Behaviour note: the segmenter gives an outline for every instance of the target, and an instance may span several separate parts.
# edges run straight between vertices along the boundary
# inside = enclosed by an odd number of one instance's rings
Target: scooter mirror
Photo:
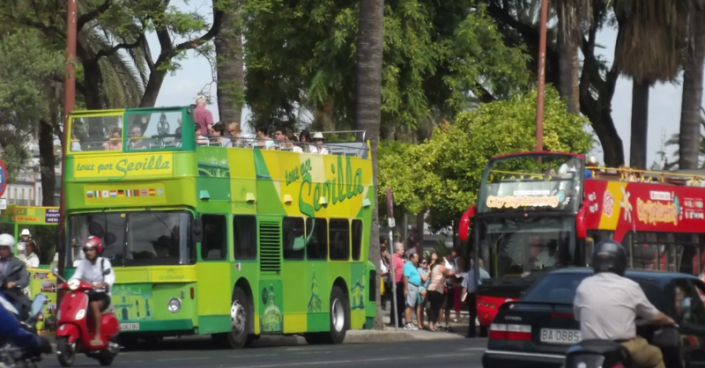
[[[58,276],[59,270],[58,272],[58,268],[55,267],[54,269],[53,267],[51,271],[54,276]]]

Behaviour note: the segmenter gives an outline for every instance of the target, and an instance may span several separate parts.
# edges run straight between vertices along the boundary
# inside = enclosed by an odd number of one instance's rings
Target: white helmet
[[[15,242],[15,240],[13,236],[5,233],[6,234],[0,234],[0,247],[9,247],[12,252],[14,252]]]
[[[31,236],[29,229],[23,229],[21,233],[21,236],[26,236],[24,235]]]

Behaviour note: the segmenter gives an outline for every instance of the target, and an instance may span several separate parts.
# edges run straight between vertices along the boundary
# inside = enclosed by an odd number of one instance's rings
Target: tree
[[[402,0],[386,4],[384,16],[384,44],[382,100],[382,118],[385,122],[382,131],[392,131],[391,127],[414,127],[430,117],[450,118],[477,102],[486,102],[511,95],[528,87],[529,77],[524,66],[527,60],[519,45],[506,46],[496,26],[488,16],[484,5],[475,0],[450,1],[430,1]],[[323,2],[312,0],[250,0],[244,6],[247,74],[245,98],[252,108],[254,124],[295,121],[298,108],[303,106],[310,110],[315,125],[343,127],[351,127],[354,120],[357,52],[355,38],[359,31],[357,18],[359,2],[348,0]]]
[[[619,25],[614,64],[617,71],[633,79],[630,159],[631,167],[645,169],[647,143],[649,90],[656,81],[666,82],[674,80],[677,75],[680,66],[683,29],[683,24],[690,7],[690,1],[665,1],[645,2],[638,0],[618,0],[613,3]]]
[[[377,147],[381,121],[382,87],[383,48],[384,32],[384,0],[361,0],[358,17],[359,22],[356,49],[356,56],[355,125],[357,129],[366,131],[366,136],[370,143],[370,153],[373,169],[373,180],[375,191],[378,187],[378,178]],[[372,210],[372,217],[370,235],[370,260],[376,265],[380,265],[379,223],[377,212]],[[379,295],[379,289],[375,288],[377,295],[375,329],[383,329],[383,325],[381,309],[381,299]],[[377,286],[380,282],[378,274],[375,281]],[[373,203],[374,207],[377,208],[377,203]]]
[[[381,152],[378,196],[383,197],[383,188],[390,187],[394,190],[396,203],[403,206],[412,213],[429,209],[430,226],[435,230],[457,226],[457,221],[467,208],[475,203],[484,169],[489,159],[497,155],[534,149],[534,134],[536,93],[532,92],[508,99],[480,105],[476,110],[461,113],[453,123],[446,123],[435,129],[431,139],[421,145],[405,146],[397,144],[385,145]],[[593,143],[592,138],[583,128],[588,122],[583,117],[568,113],[556,90],[548,87],[545,94],[544,147],[549,151],[584,153],[590,150]]]
[[[37,125],[40,120],[50,118],[50,111],[48,102],[52,97],[51,90],[52,80],[61,75],[63,60],[62,54],[55,52],[47,52],[46,43],[41,34],[33,30],[20,30],[13,33],[7,33],[3,35],[3,41],[0,45],[0,78],[3,82],[0,86],[0,145],[3,151],[3,159],[7,164],[7,168],[11,178],[18,173],[20,169],[25,168],[30,155],[27,151],[27,145],[37,133]]]
[[[679,161],[678,166],[682,169],[697,169],[702,139],[700,132],[702,120],[701,116],[703,89],[703,66],[705,62],[705,9],[697,8],[687,16],[686,41],[686,47],[684,63],[683,89],[679,141]]]
[[[559,61],[560,74],[558,88],[560,94],[566,103],[569,112],[576,113],[580,112],[579,95],[579,64],[578,49],[581,41],[583,25],[591,23],[592,19],[592,4],[593,0],[560,0],[553,3],[555,5],[559,26],[558,39]]]
[[[223,15],[221,29],[214,41],[216,56],[217,84],[217,95],[220,120],[226,123],[235,122],[241,122],[241,109],[243,100],[244,74],[244,69],[242,37],[242,21],[240,15],[240,0],[231,0],[223,6],[226,8]]]

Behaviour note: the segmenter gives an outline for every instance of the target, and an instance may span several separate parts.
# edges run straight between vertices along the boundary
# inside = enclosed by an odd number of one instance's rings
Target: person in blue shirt
[[[423,326],[416,326],[411,323],[412,314],[416,309],[418,301],[419,290],[422,281],[419,273],[417,269],[419,260],[419,256],[416,252],[409,256],[409,260],[405,264],[403,270],[404,295],[405,299],[405,316],[406,324],[405,328],[411,330],[417,330],[419,327],[423,329]]]
[[[0,291],[0,340],[11,343],[19,348],[28,349],[30,353],[38,355],[42,353],[47,354],[52,352],[51,345],[47,339],[28,332],[22,329],[16,317],[9,311],[14,308],[7,298]]]

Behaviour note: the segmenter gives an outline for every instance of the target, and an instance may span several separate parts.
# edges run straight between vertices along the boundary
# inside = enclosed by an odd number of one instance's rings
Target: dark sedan
[[[518,301],[504,304],[490,326],[488,348],[482,359],[484,368],[510,367],[514,368],[561,367],[568,348],[581,340],[579,323],[574,319],[572,303],[578,286],[582,280],[594,274],[591,269],[579,268],[567,268],[551,272],[531,287]],[[638,334],[662,349],[667,367],[683,367],[687,360],[691,366],[705,365],[705,350],[701,350],[701,346],[705,347],[705,307],[700,297],[705,294],[705,283],[693,276],[680,273],[640,271],[628,271],[625,276],[640,284],[648,299],[661,311],[674,318],[679,314],[682,300],[690,297],[690,311],[681,322],[681,333],[673,328],[659,328],[646,324],[638,326]],[[692,335],[680,335],[684,331]]]

